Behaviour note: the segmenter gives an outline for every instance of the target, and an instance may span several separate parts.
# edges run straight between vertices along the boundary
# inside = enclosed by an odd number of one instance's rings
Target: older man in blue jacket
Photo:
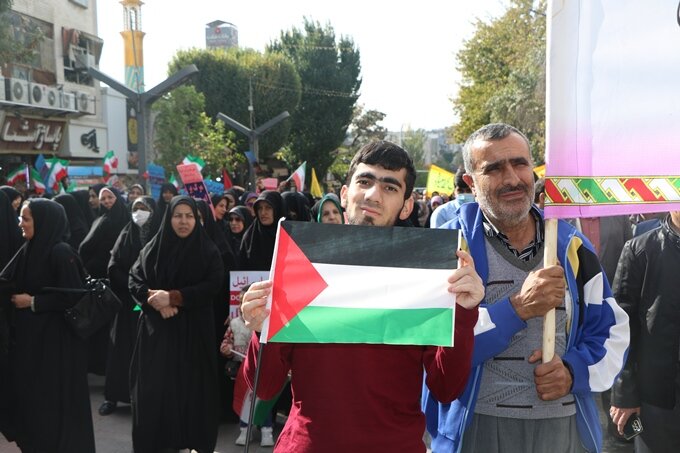
[[[450,404],[437,403],[424,388],[423,403],[434,452],[600,452],[602,442],[597,410],[592,394],[610,388],[625,360],[629,340],[628,317],[612,297],[609,285],[593,248],[586,238],[565,222],[558,222],[558,259],[562,265],[543,267],[543,213],[533,205],[533,167],[528,140],[518,129],[504,124],[490,124],[473,133],[464,145],[465,177],[478,202],[460,206],[457,218],[441,226],[462,230],[486,288],[476,327],[472,370],[464,395]],[[556,350],[553,360],[541,364],[542,317],[551,308],[556,308]]]

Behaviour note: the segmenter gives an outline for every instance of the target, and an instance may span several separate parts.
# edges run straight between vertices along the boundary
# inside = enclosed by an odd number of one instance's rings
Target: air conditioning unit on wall
[[[96,114],[95,101],[95,97],[85,92],[76,92],[76,98],[77,110],[83,113],[92,114]]]
[[[7,83],[8,85],[7,100],[15,102],[29,104],[29,82],[20,79],[10,78]]]
[[[59,108],[59,101],[58,90],[54,87],[43,85],[44,84],[30,83],[30,100],[31,104],[54,108]]]
[[[76,98],[74,93],[60,91],[60,105],[62,109],[71,110],[76,111]]]

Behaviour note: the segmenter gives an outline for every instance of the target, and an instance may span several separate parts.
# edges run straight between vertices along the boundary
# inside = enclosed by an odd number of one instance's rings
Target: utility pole
[[[152,149],[151,138],[151,105],[163,96],[177,87],[185,83],[189,78],[199,72],[196,66],[192,64],[183,68],[179,71],[146,92],[138,92],[132,89],[101,72],[93,67],[88,67],[88,73],[94,78],[105,83],[112,88],[122,94],[136,105],[138,116],[138,146],[139,160],[138,171],[139,175],[145,174],[147,170],[147,150]]]
[[[275,125],[291,115],[286,111],[285,111],[258,127],[253,129],[253,123],[252,94],[251,97],[251,104],[248,109],[251,113],[251,128],[247,127],[235,120],[222,113],[218,113],[217,118],[225,123],[229,126],[249,137],[250,150],[253,152],[256,161],[259,161],[259,138]],[[253,165],[249,159],[250,183],[254,189],[255,186],[255,173]]]

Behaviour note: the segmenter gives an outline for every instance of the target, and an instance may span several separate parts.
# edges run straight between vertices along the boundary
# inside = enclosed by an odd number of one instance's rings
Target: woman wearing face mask
[[[100,209],[101,215],[95,220],[89,232],[80,245],[79,252],[86,270],[93,278],[106,278],[108,265],[111,255],[111,251],[120,233],[130,220],[130,215],[119,192],[115,188],[105,187],[99,191]],[[105,326],[90,337],[89,342],[88,368],[90,372],[103,376],[105,372],[109,332],[110,326]]]
[[[122,230],[112,250],[108,268],[108,275],[112,288],[122,303],[122,308],[118,313],[110,336],[104,393],[105,400],[99,408],[99,414],[105,416],[114,412],[118,402],[130,403],[129,370],[136,333],[136,323],[140,313],[133,310],[136,305],[130,294],[128,286],[129,270],[137,259],[141,250],[158,231],[161,219],[157,212],[155,200],[151,197],[143,196],[137,198],[132,204],[132,220]]]
[[[12,283],[12,335],[10,343],[10,407],[7,415],[12,427],[2,427],[17,443],[22,452],[94,453],[95,447],[87,378],[86,345],[65,322],[64,310],[75,305],[81,295],[61,292],[46,292],[42,288],[51,287],[78,289],[83,287],[84,272],[76,253],[65,241],[68,236],[68,221],[63,207],[51,200],[34,199],[25,202],[21,210],[21,230],[26,241],[0,274],[0,280]]]
[[[166,212],[160,231],[142,250],[130,273],[129,288],[134,299],[143,311],[140,316],[130,372],[133,419],[133,447],[135,452],[153,452],[191,448],[203,453],[214,451],[217,436],[218,416],[217,372],[212,301],[222,287],[224,270],[219,251],[199,223],[197,206],[194,200],[184,195],[173,198]]]

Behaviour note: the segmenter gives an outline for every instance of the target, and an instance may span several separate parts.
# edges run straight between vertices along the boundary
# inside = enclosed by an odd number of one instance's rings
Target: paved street
[[[90,394],[95,433],[97,453],[132,453],[131,430],[131,416],[130,407],[124,405],[118,408],[115,413],[104,418],[98,414],[97,410],[102,401],[104,378],[90,375]],[[216,453],[241,453],[245,448],[234,445],[234,441],[238,435],[239,431],[238,424],[220,424]],[[604,453],[633,453],[632,444],[622,444],[605,436],[604,445]],[[0,436],[0,453],[21,453],[15,444],[8,444],[2,436]],[[259,446],[259,432],[255,432],[255,440],[251,446],[250,451],[254,453],[271,453],[273,449]],[[600,413],[601,421],[604,421],[604,414]]]
[[[104,417],[100,416],[97,410],[103,399],[103,392],[104,378],[90,375],[90,395],[94,426],[97,453],[132,453],[131,428],[131,414],[130,407],[125,405],[119,407],[114,414]],[[239,424],[221,424],[219,428],[219,434],[215,453],[242,453],[245,448],[234,445],[234,441],[239,434]],[[0,435],[0,453],[21,453],[14,443],[8,444],[4,437]],[[251,445],[250,452],[257,453],[271,453],[273,448],[259,447],[259,432],[255,432],[255,440]]]

